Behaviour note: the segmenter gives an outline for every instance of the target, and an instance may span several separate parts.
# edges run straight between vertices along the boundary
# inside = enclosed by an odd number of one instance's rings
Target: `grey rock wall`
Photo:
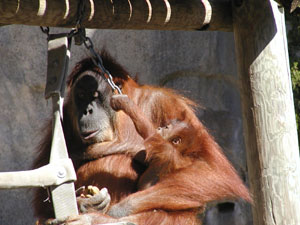
[[[105,47],[120,63],[124,65],[133,76],[138,75],[140,82],[174,88],[194,100],[202,106],[197,110],[197,114],[213,135],[244,180],[247,176],[244,147],[239,92],[239,85],[237,80],[233,37],[233,33],[209,32],[152,31],[89,30],[88,34],[93,40],[98,49]],[[0,71],[0,172],[9,171],[26,170],[30,168],[35,153],[35,149],[39,142],[41,130],[51,111],[51,102],[47,103],[43,98],[46,75],[46,36],[36,27],[11,25],[0,27],[0,54],[1,58]],[[31,208],[31,192],[27,190],[0,190],[0,225],[7,225],[12,224],[16,225],[33,224],[35,220]],[[248,225],[252,224],[250,205],[241,202],[217,205],[208,211],[204,220],[206,225]],[[73,67],[78,60],[88,55],[83,46],[73,46],[70,67]],[[63,29],[51,29],[52,33]]]

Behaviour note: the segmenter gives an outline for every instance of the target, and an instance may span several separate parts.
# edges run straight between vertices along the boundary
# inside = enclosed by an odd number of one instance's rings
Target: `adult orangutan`
[[[241,197],[250,202],[250,197],[247,190],[231,165],[222,153],[219,147],[195,115],[193,109],[193,102],[169,89],[137,84],[122,67],[109,57],[106,53],[102,53],[103,63],[106,69],[110,71],[114,81],[131,100],[137,105],[147,120],[153,128],[164,127],[171,121],[183,121],[186,126],[196,130],[195,134],[188,137],[193,143],[189,149],[177,155],[186,159],[187,165],[181,164],[180,168],[173,168],[176,172],[168,176],[168,172],[162,171],[151,172],[151,164],[145,164],[138,153],[145,149],[143,136],[145,138],[143,129],[136,131],[135,125],[128,115],[122,111],[114,111],[110,104],[113,93],[110,87],[102,77],[90,58],[85,59],[77,64],[68,79],[68,94],[64,109],[64,116],[63,127],[69,154],[73,161],[77,175],[76,188],[91,185],[101,188],[107,187],[109,195],[103,190],[98,194],[88,199],[91,209],[87,208],[86,213],[70,219],[65,223],[70,224],[98,224],[110,222],[127,221],[141,225],[146,224],[199,224],[195,214],[204,208],[207,203],[224,199]],[[54,217],[51,203],[42,201],[48,197],[46,190],[41,189],[36,192],[34,203],[35,215],[42,220]],[[34,164],[35,168],[47,164],[49,159],[51,143],[51,124],[41,146],[39,155]],[[161,174],[167,174],[161,179],[156,178]],[[77,202],[87,204],[79,197]],[[169,160],[164,157],[165,163]],[[110,206],[108,199],[111,198]],[[156,142],[152,142],[153,147]]]

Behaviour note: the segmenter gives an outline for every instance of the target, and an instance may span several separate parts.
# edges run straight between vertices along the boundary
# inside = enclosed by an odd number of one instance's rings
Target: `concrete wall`
[[[153,31],[135,31],[91,30],[87,33],[93,40],[98,49],[105,47],[120,63],[124,65],[132,75],[138,74],[141,83],[163,85],[177,89],[203,106],[196,112],[199,117],[209,129],[243,178],[245,181],[247,176],[243,138],[239,91],[236,70],[233,33],[209,32]],[[9,171],[26,170],[30,168],[40,137],[41,128],[50,114],[51,102],[47,103],[43,98],[46,74],[47,44],[45,35],[36,27],[11,25],[0,27],[0,54],[1,58],[0,73],[0,172]],[[33,224],[35,220],[31,208],[31,192],[27,190],[0,190],[0,225],[12,224],[16,225]],[[210,225],[252,225],[250,205],[240,202],[233,204],[220,205],[208,210],[205,220],[205,224]],[[70,68],[80,59],[88,54],[84,47],[73,46]],[[56,32],[60,29],[51,29],[51,32]]]

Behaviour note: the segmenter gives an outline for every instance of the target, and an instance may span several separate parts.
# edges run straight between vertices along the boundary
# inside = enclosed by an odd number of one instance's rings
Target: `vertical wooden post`
[[[245,141],[247,152],[247,160],[250,184],[250,188],[254,196],[253,216],[255,225],[300,225],[300,161],[291,84],[285,26],[283,11],[273,0],[232,0],[235,43],[239,77],[241,82],[241,89],[244,123]]]

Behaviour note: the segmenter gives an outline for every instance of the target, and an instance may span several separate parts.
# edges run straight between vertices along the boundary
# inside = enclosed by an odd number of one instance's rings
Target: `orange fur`
[[[104,54],[103,56],[104,65],[112,74],[115,82],[121,84],[123,93],[128,95],[154,127],[166,126],[170,120],[176,119],[180,121],[184,121],[196,131],[193,137],[194,142],[193,146],[183,153],[184,157],[177,153],[154,152],[164,147],[155,147],[161,143],[153,140],[149,142],[153,152],[158,158],[157,164],[161,164],[160,158],[167,162],[173,157],[176,172],[168,171],[160,181],[154,185],[143,190],[138,190],[138,180],[146,170],[133,157],[144,148],[144,140],[136,131],[134,124],[124,112],[117,112],[114,122],[114,138],[110,141],[88,145],[81,143],[74,127],[74,117],[72,94],[72,85],[80,74],[87,70],[98,72],[90,59],[85,59],[77,65],[71,74],[68,83],[68,97],[64,107],[64,117],[63,126],[69,154],[73,161],[77,172],[78,179],[75,187],[92,184],[100,188],[107,187],[112,199],[112,207],[124,207],[128,210],[127,215],[122,218],[115,218],[99,213],[92,213],[88,214],[92,220],[92,224],[122,221],[129,221],[140,225],[163,224],[169,225],[174,224],[199,224],[196,214],[197,209],[203,210],[206,204],[212,201],[241,197],[248,201],[252,201],[246,188],[243,184],[236,172],[221,151],[219,147],[196,116],[193,110],[195,103],[169,89],[138,84],[128,76],[126,71]],[[35,215],[40,218],[49,218],[53,216],[51,203],[42,201],[47,198],[47,192],[41,189],[36,191],[34,203]],[[47,164],[49,158],[51,143],[51,125],[48,123],[48,130],[40,149],[40,153],[34,164],[35,168]]]

